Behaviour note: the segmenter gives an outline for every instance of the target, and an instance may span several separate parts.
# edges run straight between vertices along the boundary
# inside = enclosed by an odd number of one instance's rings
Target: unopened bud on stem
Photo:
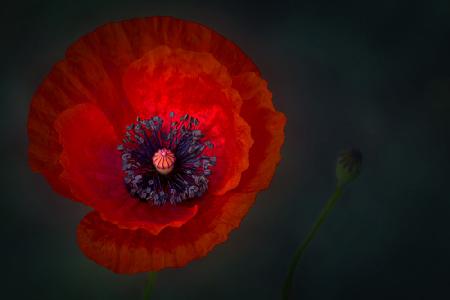
[[[342,152],[341,153],[338,158],[336,169],[337,184],[341,187],[357,178],[359,174],[361,169],[362,159],[362,153],[357,149],[353,148]]]

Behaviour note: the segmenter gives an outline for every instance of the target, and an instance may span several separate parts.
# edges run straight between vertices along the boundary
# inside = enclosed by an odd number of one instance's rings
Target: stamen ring
[[[138,118],[135,122],[126,127],[126,131],[122,143],[117,148],[121,153],[124,176],[124,182],[131,195],[141,200],[157,205],[161,205],[169,202],[173,204],[180,203],[189,199],[198,198],[207,191],[211,167],[216,166],[216,159],[211,150],[205,150],[213,148],[213,143],[206,139],[199,127],[200,123],[198,119],[187,114],[181,116],[178,120],[174,119],[174,113],[169,113],[169,125],[163,127],[163,119],[158,116],[154,116],[147,119]]]

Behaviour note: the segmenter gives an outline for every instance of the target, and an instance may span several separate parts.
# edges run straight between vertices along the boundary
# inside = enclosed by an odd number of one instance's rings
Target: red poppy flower
[[[63,195],[92,207],[93,211],[83,218],[78,228],[78,243],[84,254],[99,264],[119,273],[134,273],[180,266],[205,255],[216,245],[226,240],[230,231],[236,228],[254,201],[257,192],[268,187],[280,157],[280,149],[284,139],[285,116],[273,108],[272,96],[254,63],[233,43],[203,25],[167,17],[151,17],[107,24],[82,37],[67,50],[65,58],[54,66],[33,97],[28,121],[29,159],[32,169],[43,174],[54,189]]]

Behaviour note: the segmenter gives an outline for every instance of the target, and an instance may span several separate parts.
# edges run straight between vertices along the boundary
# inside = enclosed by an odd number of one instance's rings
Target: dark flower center
[[[186,114],[177,121],[173,119],[175,113],[170,113],[170,125],[163,127],[163,120],[158,116],[143,120],[138,117],[135,123],[127,126],[123,143],[117,146],[122,155],[122,168],[124,172],[124,180],[130,194],[143,201],[150,202],[156,205],[161,205],[169,202],[173,204],[182,202],[188,199],[199,197],[207,191],[208,185],[208,178],[211,173],[210,166],[214,166],[216,162],[216,157],[204,154],[206,147],[213,148],[213,144],[205,139],[203,133],[198,128],[199,120]]]

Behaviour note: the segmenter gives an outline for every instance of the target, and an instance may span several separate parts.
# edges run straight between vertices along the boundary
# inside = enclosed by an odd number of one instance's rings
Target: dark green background
[[[232,233],[227,243],[220,245],[205,258],[191,263],[183,269],[171,269],[160,272],[154,299],[277,299],[293,251],[312,223],[333,187],[335,156],[342,149],[355,144],[364,153],[364,167],[361,177],[348,189],[308,250],[295,279],[294,299],[450,299],[450,200],[448,188],[450,109],[450,1],[383,1],[275,2],[271,3],[240,1],[175,2],[167,1],[22,1],[1,5],[1,112],[0,121],[1,143],[1,179],[0,236],[1,280],[0,299],[139,299],[145,280],[145,274],[130,276],[114,274],[85,258],[76,245],[75,232],[77,224],[89,209],[56,195],[40,175],[31,173],[27,165],[26,119],[32,94],[57,60],[63,57],[65,49],[80,36],[107,22],[141,16],[170,15],[203,23],[237,43],[259,66],[273,93],[276,107],[287,114],[288,120],[283,158],[270,189],[262,193],[239,229]]]

